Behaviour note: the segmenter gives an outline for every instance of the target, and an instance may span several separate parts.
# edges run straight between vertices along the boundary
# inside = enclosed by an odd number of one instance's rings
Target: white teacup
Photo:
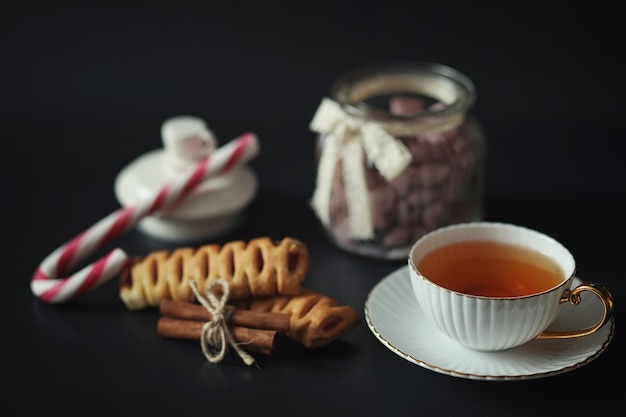
[[[608,290],[599,284],[585,282],[570,290],[576,267],[574,258],[564,246],[549,236],[523,227],[501,223],[473,222],[449,226],[433,231],[419,239],[413,246],[408,257],[412,287],[418,302],[426,315],[430,317],[442,332],[466,347],[477,350],[494,351],[509,349],[537,338],[567,338],[584,336],[593,333],[609,321],[613,313],[613,300]],[[604,305],[603,314],[595,325],[589,328],[555,332],[545,331],[556,318],[565,302],[576,305],[581,301],[580,293],[589,290],[601,299]]]

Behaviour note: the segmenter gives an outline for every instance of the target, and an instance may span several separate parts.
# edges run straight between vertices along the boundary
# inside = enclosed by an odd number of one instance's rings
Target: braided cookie
[[[263,299],[239,300],[235,302],[236,307],[258,312],[273,312],[287,314],[290,318],[290,327],[286,334],[287,337],[300,343],[308,348],[316,348],[325,346],[353,330],[360,323],[361,318],[353,308],[347,305],[339,305],[338,301],[327,296],[302,288],[300,295],[278,295]]]
[[[120,286],[120,297],[129,309],[135,310],[150,306],[158,306],[163,299],[193,301],[195,297],[188,283],[193,280],[203,292],[209,282],[221,277],[230,283],[230,300],[254,297],[265,297],[281,294],[293,295],[300,292],[301,284],[308,269],[308,250],[305,244],[298,240],[287,237],[279,242],[274,242],[266,236],[248,241],[232,241],[221,246],[217,244],[206,245],[197,249],[189,248],[179,248],[172,252],[164,250],[150,253],[143,259],[137,258],[122,276]]]

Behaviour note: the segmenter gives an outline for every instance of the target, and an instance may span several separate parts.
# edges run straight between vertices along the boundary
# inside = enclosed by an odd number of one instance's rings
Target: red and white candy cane
[[[120,274],[128,264],[129,258],[123,250],[116,248],[98,260],[66,278],[59,278],[72,269],[76,264],[92,254],[97,250],[134,226],[145,216],[164,211],[185,199],[198,184],[209,177],[227,172],[251,159],[259,153],[258,139],[255,134],[248,132],[217,149],[208,157],[200,161],[191,171],[159,189],[154,195],[132,206],[120,208],[58,248],[42,261],[32,278],[31,289],[34,295],[44,301],[52,303],[63,303],[79,296]]]

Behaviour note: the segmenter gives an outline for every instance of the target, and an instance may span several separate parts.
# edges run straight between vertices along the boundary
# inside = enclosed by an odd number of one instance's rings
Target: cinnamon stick
[[[279,340],[280,334],[277,330],[258,329],[236,326],[228,326],[235,340],[246,350],[252,351],[269,355],[276,349]],[[198,321],[181,319],[164,316],[160,318],[157,324],[157,331],[160,337],[194,340],[200,340],[202,329],[204,325],[204,321]]]
[[[231,314],[228,320],[228,325],[245,327],[255,329],[275,330],[281,332],[285,332],[289,330],[290,320],[289,316],[283,313],[263,312],[256,312],[238,309]],[[207,309],[200,305],[183,301],[163,300],[160,304],[160,311],[161,315],[174,318],[205,322],[212,319],[211,313]]]

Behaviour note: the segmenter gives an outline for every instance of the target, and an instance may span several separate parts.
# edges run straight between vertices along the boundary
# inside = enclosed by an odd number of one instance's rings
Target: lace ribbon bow
[[[245,352],[237,343],[227,326],[227,320],[234,310],[234,307],[226,304],[228,300],[230,287],[228,282],[223,279],[218,279],[210,282],[205,291],[206,296],[201,295],[195,282],[191,280],[190,285],[198,301],[211,313],[212,319],[204,324],[201,334],[201,344],[202,350],[207,360],[213,363],[218,363],[222,361],[229,345],[235,350],[247,366],[256,363],[253,357]],[[221,296],[216,296],[212,289],[219,286]]]
[[[385,179],[391,180],[401,173],[411,161],[411,154],[404,144],[392,136],[379,124],[374,121],[366,121],[350,115],[343,110],[339,104],[325,97],[318,108],[310,125],[310,129],[321,134],[328,134],[319,159],[316,186],[312,200],[312,207],[324,225],[330,225],[330,196],[337,158],[343,156],[343,173],[349,222],[349,231],[355,239],[371,239],[374,235],[371,213],[367,190],[363,160],[364,151],[368,161],[373,164]]]

